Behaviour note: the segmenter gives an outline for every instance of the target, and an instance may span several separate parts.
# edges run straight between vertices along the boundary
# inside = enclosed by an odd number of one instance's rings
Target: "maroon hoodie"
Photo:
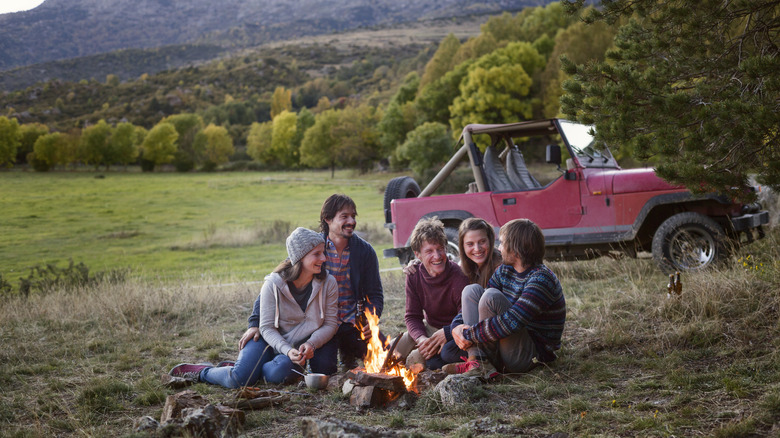
[[[461,307],[461,294],[463,290],[469,283],[468,279],[457,264],[447,260],[444,271],[436,277],[431,277],[428,273],[423,264],[419,264],[415,273],[407,276],[405,288],[406,294],[406,303],[405,322],[410,336],[415,340],[421,336],[427,335],[423,318],[431,327],[444,328],[447,341],[452,340],[450,325],[454,317],[460,313]]]

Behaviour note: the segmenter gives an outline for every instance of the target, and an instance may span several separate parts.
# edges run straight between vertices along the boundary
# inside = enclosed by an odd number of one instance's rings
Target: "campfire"
[[[381,340],[379,334],[379,317],[375,314],[366,310],[365,315],[371,330],[372,336],[368,343],[367,355],[364,359],[364,364],[365,372],[371,374],[386,374],[392,376],[398,376],[402,378],[407,391],[411,391],[416,392],[415,386],[416,372],[407,368],[402,364],[395,361],[393,357],[388,357],[392,352],[393,348]]]
[[[366,322],[371,329],[372,336],[368,341],[367,353],[364,359],[364,368],[356,368],[347,373],[351,387],[350,404],[359,408],[364,408],[384,406],[391,402],[395,402],[411,392],[412,396],[417,393],[417,374],[420,370],[409,369],[397,361],[392,355],[395,345],[389,345],[381,340],[379,334],[379,317],[372,312],[364,311]],[[396,339],[400,338],[400,334]]]

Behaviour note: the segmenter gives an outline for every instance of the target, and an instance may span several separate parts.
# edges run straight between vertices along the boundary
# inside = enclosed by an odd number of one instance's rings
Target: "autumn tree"
[[[406,76],[403,82],[396,93],[391,99],[377,127],[380,135],[380,144],[382,147],[381,155],[388,155],[405,140],[406,134],[416,126],[417,122],[416,108],[414,104],[414,100],[421,80],[415,71]]]
[[[58,164],[63,164],[63,153],[67,147],[67,139],[65,135],[57,132],[40,136],[36,140],[31,158],[31,162],[35,170],[40,171],[47,171]]]
[[[306,131],[301,144],[300,153],[300,162],[304,165],[315,168],[330,167],[332,172],[333,178],[338,158],[336,150],[337,146],[337,138],[335,138],[332,131],[340,119],[337,110],[330,109],[317,114],[314,125]]]
[[[148,133],[148,130],[141,126],[135,126],[134,139],[136,145],[140,146],[143,142],[145,138]]]
[[[109,141],[112,151],[112,157],[115,162],[126,166],[137,159],[139,152],[138,148],[139,142],[137,141],[136,128],[132,123],[124,122],[117,125],[114,129]]]
[[[64,133],[63,142],[58,152],[58,157],[60,162],[64,167],[70,164],[75,166],[78,161],[78,157],[81,134],[81,130],[75,127]]]
[[[313,111],[313,112],[317,114],[332,108],[332,104],[330,100],[327,96],[322,96],[318,101],[316,106]]]
[[[446,125],[439,123],[434,123],[428,122],[419,126],[409,133],[405,141],[398,149],[397,154],[400,159],[409,164],[409,166],[416,175],[421,176],[425,174],[429,169],[436,169],[451,156],[452,142]]]
[[[491,34],[487,33],[488,34],[483,33],[475,37],[472,37],[460,46],[453,57],[453,64],[457,66],[461,63],[476,59],[489,53],[490,53],[500,47],[499,41]]]
[[[640,160],[658,156],[657,173],[666,180],[687,185],[694,193],[712,190],[744,197],[745,191],[731,189],[747,183],[749,174],[756,172],[760,181],[780,191],[780,74],[780,44],[780,3],[776,0],[601,0],[601,8],[592,10],[585,16],[588,23],[602,20],[612,24],[622,17],[631,17],[626,25],[621,26],[615,39],[615,50],[608,52],[606,61],[581,65],[564,61],[564,70],[574,78],[564,83],[566,93],[561,99],[563,111],[569,116],[582,122],[595,124],[597,139],[629,150]],[[582,7],[583,1],[566,0],[566,4],[574,9]]]
[[[33,152],[35,142],[40,136],[50,133],[49,129],[47,125],[40,123],[28,123],[20,125],[19,131],[20,137],[20,143],[16,155],[16,163],[26,163],[28,154]]]
[[[333,177],[336,166],[346,166],[357,167],[362,171],[367,171],[380,157],[379,134],[375,127],[379,119],[375,108],[366,105],[362,105],[357,107],[349,106],[341,110],[328,110],[318,115],[313,126],[306,132],[301,147],[301,163],[311,167],[331,167]]]
[[[408,102],[400,104],[395,101],[391,101],[385,110],[377,127],[380,137],[381,152],[383,156],[388,156],[401,144],[405,141],[407,133],[416,127],[418,120],[417,108],[413,102]]]
[[[15,118],[9,119],[4,116],[0,116],[0,166],[10,167],[14,164],[18,147],[20,143],[19,125],[17,120]]]
[[[452,114],[450,125],[455,132],[459,132],[462,127],[470,123],[504,123],[532,118],[535,101],[528,96],[531,89],[533,75],[545,65],[545,60],[528,42],[515,42],[482,57],[469,67],[468,73],[460,85],[460,94],[453,102],[451,109]]]
[[[151,129],[147,134],[141,146],[143,159],[151,163],[155,166],[172,162],[176,152],[176,141],[179,135],[173,124],[166,122],[160,122]]]
[[[203,128],[203,120],[200,115],[189,113],[170,115],[160,122],[170,123],[177,130],[176,151],[174,161],[177,170],[184,172],[191,170],[203,161],[203,144],[195,142],[195,138]]]
[[[109,167],[111,158],[109,148],[109,139],[111,135],[111,126],[106,123],[106,121],[101,119],[98,123],[87,127],[82,131],[79,146],[79,157],[86,165],[94,165],[96,170],[101,163],[105,163],[107,169]]]
[[[297,165],[299,161],[298,151],[293,149],[293,140],[296,134],[297,128],[297,114],[286,110],[284,110],[274,118],[272,124],[271,153],[275,161],[287,168]]]
[[[107,74],[106,77],[106,85],[110,86],[111,87],[116,87],[120,85],[120,80],[117,75],[113,74]]]
[[[251,125],[247,138],[247,152],[254,160],[264,164],[269,164],[273,163],[274,158],[271,152],[271,146],[273,127],[272,122],[265,122],[261,123],[255,122]]]
[[[338,112],[338,123],[330,129],[337,144],[336,152],[338,164],[343,166],[358,167],[361,172],[366,172],[381,158],[379,139],[379,133],[376,128],[379,121],[379,115],[374,107],[366,105],[349,106]]]
[[[516,29],[517,35],[515,41],[521,41],[534,42],[541,38],[546,37],[553,39],[560,30],[566,28],[577,21],[578,17],[567,13],[566,8],[559,2],[553,2],[543,7],[527,8],[517,14],[515,21],[517,25]]]
[[[424,73],[420,79],[419,85],[419,89],[437,80],[443,76],[454,67],[454,56],[461,44],[459,40],[454,34],[450,33],[440,42],[438,47],[432,58],[428,62],[425,67]]]
[[[412,71],[405,76],[401,84],[391,100],[401,104],[412,101],[415,99],[419,88],[421,80],[419,75],[416,71]]]
[[[300,161],[300,147],[305,133],[315,122],[315,115],[305,107],[297,114],[295,134],[291,141],[291,146],[298,161],[298,164]]]
[[[588,25],[582,22],[578,22],[559,32],[555,38],[553,52],[549,57],[545,68],[540,77],[540,87],[542,91],[543,107],[543,115],[548,118],[558,117],[560,110],[560,97],[563,93],[562,83],[569,77],[562,69],[560,58],[565,55],[570,61],[579,64],[604,61],[606,52],[612,46],[617,27],[603,22],[598,22]]]
[[[284,111],[292,111],[292,90],[288,90],[281,86],[276,88],[272,96],[271,105],[271,119],[273,119]]]
[[[205,166],[211,168],[228,162],[229,158],[235,151],[232,139],[225,127],[209,124],[199,135],[203,137],[205,141],[205,158],[206,162]]]
[[[459,96],[460,92],[460,84],[467,75],[470,67],[476,60],[470,60],[457,65],[452,71],[448,72],[442,77],[429,84],[421,90],[415,102],[418,116],[418,124],[430,121],[432,122],[449,123],[451,116],[450,108],[455,98]]]

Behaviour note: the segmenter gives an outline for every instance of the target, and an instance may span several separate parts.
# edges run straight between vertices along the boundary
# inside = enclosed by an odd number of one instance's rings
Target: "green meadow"
[[[335,191],[350,194],[358,204],[359,226],[378,251],[390,245],[389,233],[382,228],[382,188],[393,175],[342,172],[332,179],[327,172],[179,174],[97,173],[0,173],[0,269],[12,284],[35,264],[54,263],[64,267],[71,258],[95,271],[121,270],[127,274],[84,284],[57,284],[29,295],[0,293],[0,437],[146,437],[155,435],[134,432],[134,423],[144,415],[160,419],[166,397],[180,391],[163,386],[160,377],[178,363],[236,359],[238,342],[260,287],[258,283],[285,255],[283,241],[292,226],[316,227],[322,201]],[[280,388],[292,393],[284,404],[248,412],[240,436],[302,436],[302,417],[345,420],[407,437],[644,437],[700,436],[728,438],[780,435],[780,227],[768,228],[766,238],[742,248],[719,270],[683,274],[683,294],[667,297],[667,279],[649,258],[547,263],[563,283],[568,315],[558,360],[524,374],[509,375],[466,391],[462,403],[445,404],[434,390],[424,388],[411,406],[356,411],[339,387],[320,392],[296,386]],[[382,269],[385,307],[379,327],[392,335],[404,330],[404,277],[399,269]],[[199,383],[189,387],[213,403],[224,403],[234,398],[236,391]],[[397,267],[397,261],[379,257],[382,268]],[[346,379],[342,372],[330,378]]]
[[[1,172],[0,180],[0,274],[13,284],[19,276],[27,276],[32,266],[48,264],[64,267],[71,261],[85,264],[92,272],[119,270],[128,271],[145,279],[154,278],[168,280],[204,276],[223,280],[244,281],[260,279],[285,257],[284,240],[290,230],[300,226],[318,229],[321,204],[332,193],[344,193],[355,199],[358,207],[358,228],[375,244],[390,246],[390,233],[383,228],[382,189],[394,175],[376,174],[361,176],[351,171],[340,171],[332,178],[329,172],[307,171],[303,172],[224,173],[198,173],[194,174],[119,172],[100,173],[80,172],[43,174],[28,172]]]

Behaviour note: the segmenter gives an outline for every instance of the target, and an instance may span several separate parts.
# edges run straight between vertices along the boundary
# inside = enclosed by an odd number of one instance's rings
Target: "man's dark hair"
[[[542,230],[532,221],[528,219],[515,219],[508,222],[502,226],[499,233],[502,246],[506,248],[509,252],[520,258],[523,263],[527,268],[534,267],[543,263],[543,258],[545,254],[545,239]]]
[[[328,234],[329,228],[326,221],[332,220],[338,212],[346,207],[350,207],[357,212],[355,203],[349,196],[342,194],[333,194],[325,201],[322,207],[320,218],[321,221],[320,228],[323,233]]]

